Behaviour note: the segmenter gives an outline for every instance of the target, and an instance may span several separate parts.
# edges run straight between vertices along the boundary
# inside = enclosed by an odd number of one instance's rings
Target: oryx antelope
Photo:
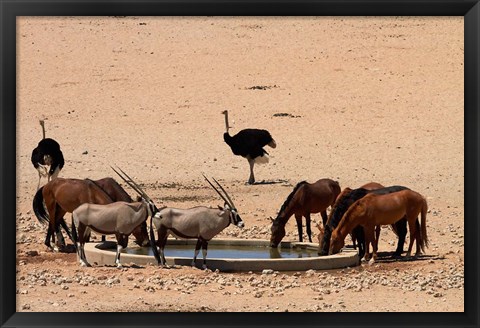
[[[218,209],[201,206],[188,209],[168,208],[163,208],[153,217],[152,221],[158,234],[158,239],[156,243],[160,257],[159,264],[168,267],[164,254],[164,250],[169,234],[182,238],[191,239],[197,239],[194,255],[191,265],[195,266],[196,259],[201,247],[203,255],[203,263],[202,268],[206,270],[206,261],[208,242],[215,236],[231,224],[243,228],[244,224],[231,199],[227,193],[217,180],[213,179],[220,188],[224,195],[204,176],[207,181],[225,202],[223,208],[218,205]],[[152,226],[149,231],[153,231]],[[150,239],[154,239],[153,235]]]
[[[121,267],[120,258],[120,254],[123,248],[127,247],[128,241],[128,236],[138,227],[147,220],[148,216],[153,217],[158,211],[158,209],[148,195],[122,171],[130,180],[128,180],[116,171],[141,197],[141,201],[129,203],[121,201],[103,205],[86,203],[81,205],[72,212],[72,234],[81,266],[90,266],[85,256],[84,247],[85,242],[88,240],[91,230],[106,235],[115,234],[117,242],[117,250],[115,260],[117,267]],[[154,250],[155,257],[158,259],[158,254],[151,240],[150,244]]]

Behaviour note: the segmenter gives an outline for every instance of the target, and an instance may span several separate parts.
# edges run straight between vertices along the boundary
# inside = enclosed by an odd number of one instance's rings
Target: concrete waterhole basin
[[[224,272],[237,272],[260,271],[267,269],[278,271],[296,271],[338,269],[338,268],[351,267],[359,265],[358,251],[344,247],[342,252],[334,255],[324,256],[317,256],[318,244],[301,242],[281,242],[278,248],[270,248],[269,240],[245,239],[213,239],[208,243],[207,267],[212,270],[218,270]],[[169,239],[165,248],[165,257],[168,265],[183,265],[190,266],[193,258],[196,240]],[[85,244],[85,252],[87,260],[92,264],[102,266],[115,265],[116,243],[112,241]],[[138,265],[157,264],[150,247],[140,247],[131,245],[122,251],[120,260],[122,264],[129,265],[134,264]],[[203,261],[203,256],[201,250],[196,261],[196,267],[201,268]]]

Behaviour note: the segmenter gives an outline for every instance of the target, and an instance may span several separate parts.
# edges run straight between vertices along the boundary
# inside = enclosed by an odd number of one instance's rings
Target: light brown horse
[[[36,216],[39,221],[48,223],[48,228],[45,243],[47,247],[52,248],[50,242],[50,236],[54,240],[55,233],[57,236],[57,246],[62,246],[63,237],[58,226],[62,225],[66,230],[70,238],[72,238],[63,217],[66,213],[70,213],[82,204],[86,203],[99,204],[107,204],[118,201],[132,202],[131,198],[113,178],[106,178],[94,181],[89,179],[70,179],[58,178],[49,182],[38,190],[33,201],[33,208]],[[137,244],[144,246],[148,243],[148,235],[145,223],[133,231]],[[47,210],[45,212],[44,203]]]
[[[326,209],[334,204],[335,200],[341,191],[339,184],[335,181],[330,179],[321,179],[316,182],[311,184],[305,181],[298,183],[289,195],[281,208],[276,219],[272,220],[270,246],[276,248],[285,235],[285,225],[291,216],[295,215],[298,230],[299,240],[301,243],[303,241],[302,216],[306,217],[306,230],[310,242],[312,242],[311,235],[311,222],[310,213],[321,213],[323,223],[325,224],[327,220],[327,216]]]
[[[350,206],[356,201],[360,199],[369,193],[380,194],[385,194],[407,189],[407,187],[397,186],[384,187],[380,184],[375,182],[370,182],[356,189],[345,188],[338,197],[330,212],[326,225],[322,228],[319,227],[319,233],[318,237],[319,243],[318,255],[327,255],[329,250],[331,233],[338,225],[341,219]],[[394,232],[398,237],[398,243],[394,256],[400,256],[403,252],[403,248],[407,230],[407,220],[404,218],[391,225]],[[358,245],[359,253],[359,257],[362,258],[365,252],[365,240],[363,228],[361,226],[357,226],[350,232],[354,248]],[[379,239],[380,231],[381,226],[376,226],[376,239]]]
[[[346,235],[355,227],[359,225],[364,228],[366,243],[365,260],[370,260],[369,246],[371,242],[373,249],[373,255],[372,260],[373,262],[377,259],[378,240],[375,240],[375,226],[393,224],[406,216],[410,233],[410,240],[407,257],[410,257],[413,244],[415,240],[417,248],[415,256],[420,255],[428,245],[428,240],[426,226],[426,215],[428,207],[426,200],[422,195],[409,189],[405,189],[397,192],[387,194],[379,195],[371,193],[365,196],[350,206],[337,227],[332,233],[330,244],[329,254],[333,254],[338,253],[343,246]],[[420,229],[417,234],[417,218],[420,213],[421,217]]]

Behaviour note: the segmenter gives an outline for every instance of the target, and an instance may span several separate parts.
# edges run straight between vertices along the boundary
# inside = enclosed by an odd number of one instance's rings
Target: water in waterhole
[[[267,259],[290,258],[305,258],[318,257],[317,249],[300,247],[286,248],[273,248],[265,246],[240,246],[218,245],[208,245],[208,252],[207,257],[211,259],[216,258],[241,259]],[[184,257],[188,258],[193,257],[195,245],[167,245],[165,248],[165,257]],[[153,256],[152,248],[148,247],[128,247],[122,251],[123,253]],[[115,253],[116,249],[107,249]],[[199,257],[202,257],[200,250]]]

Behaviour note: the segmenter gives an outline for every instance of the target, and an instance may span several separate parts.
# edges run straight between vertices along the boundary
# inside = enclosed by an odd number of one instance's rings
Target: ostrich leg
[[[253,169],[255,161],[253,160],[255,159],[247,158],[248,161],[250,166],[250,176],[248,182],[248,184],[254,184],[255,181]]]

